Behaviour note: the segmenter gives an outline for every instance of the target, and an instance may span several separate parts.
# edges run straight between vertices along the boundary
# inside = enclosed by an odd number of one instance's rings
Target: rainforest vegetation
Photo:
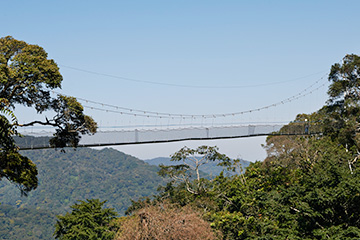
[[[329,76],[328,100],[322,108],[311,114],[300,114],[284,128],[288,128],[296,123],[306,122],[306,134],[295,136],[269,136],[266,141],[267,158],[262,162],[251,163],[244,172],[240,160],[231,159],[220,153],[216,147],[204,146],[194,149],[184,147],[171,156],[174,165],[152,166],[128,156],[121,156],[126,161],[115,161],[122,153],[109,149],[97,150],[79,150],[66,155],[53,157],[62,152],[40,151],[40,155],[30,152],[20,152],[15,137],[21,137],[17,130],[19,127],[39,124],[53,126],[57,130],[49,144],[55,147],[77,146],[82,134],[96,133],[96,124],[92,118],[84,114],[82,106],[72,97],[51,94],[51,90],[61,87],[62,78],[54,61],[47,59],[47,54],[41,47],[16,40],[11,37],[0,38],[0,179],[1,215],[0,235],[4,239],[140,239],[360,239],[360,172],[358,159],[360,155],[360,57],[353,54],[344,56],[342,63],[336,63],[331,68]],[[20,125],[13,109],[18,104],[33,108],[39,113],[49,110],[56,112],[52,119],[37,120]],[[200,170],[200,166],[213,163],[237,174],[227,174],[223,172],[212,178],[206,177]],[[41,163],[55,170],[55,177],[50,172],[39,167]],[[32,226],[37,220],[44,227]],[[117,215],[126,208],[125,216]],[[312,134],[313,127],[317,129],[318,134]],[[24,228],[20,226],[22,222],[29,224]],[[19,198],[16,193],[29,196]],[[49,223],[53,228],[49,237]],[[107,166],[105,171],[98,165]],[[153,189],[160,185],[158,192]]]
[[[158,235],[160,230],[164,240],[170,233],[169,228],[164,227],[148,232],[154,219],[163,219],[153,208],[170,204],[171,210],[163,208],[163,212],[190,208],[208,222],[212,229],[211,233],[201,239],[360,239],[360,173],[358,159],[360,152],[360,114],[360,57],[356,55],[346,55],[342,64],[333,64],[329,76],[330,86],[328,91],[329,99],[324,107],[311,114],[299,114],[293,122],[307,122],[321,130],[322,134],[295,136],[268,136],[266,143],[267,157],[264,161],[250,164],[244,174],[226,176],[222,173],[212,180],[196,179],[190,182],[184,176],[187,166],[168,168],[162,167],[161,174],[173,177],[174,181],[169,182],[154,199],[147,199],[134,202],[127,212],[129,216],[120,221],[120,228],[117,234],[117,239],[161,239]],[[193,154],[207,155],[212,160],[215,154],[203,151],[183,149],[173,155],[172,161],[180,161]],[[224,166],[237,168],[236,160],[231,166],[226,157],[218,155]],[[136,231],[126,231],[132,226],[137,226]],[[186,213],[181,219],[185,221]],[[183,179],[180,183],[175,180]]]

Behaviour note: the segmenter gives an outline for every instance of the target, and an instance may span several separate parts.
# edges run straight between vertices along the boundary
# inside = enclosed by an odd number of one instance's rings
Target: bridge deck
[[[94,135],[83,135],[78,147],[114,146],[117,145],[127,145],[140,144],[159,143],[185,141],[192,140],[205,140],[226,139],[252,137],[274,135],[303,135],[310,134],[308,127],[304,126],[304,124],[299,124],[289,128],[283,129],[284,125],[257,125],[216,127],[208,128],[194,128],[147,130],[142,130],[136,129],[125,131],[107,131],[99,132]],[[38,149],[51,148],[48,141],[51,134],[31,140],[27,139],[25,140],[19,139],[19,145],[21,150]],[[24,132],[23,135],[37,135]]]

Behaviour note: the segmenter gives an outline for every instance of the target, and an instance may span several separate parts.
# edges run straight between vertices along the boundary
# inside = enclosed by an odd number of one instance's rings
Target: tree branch
[[[21,127],[34,126],[36,124],[51,126],[56,127],[60,127],[59,125],[55,123],[51,123],[51,122],[47,120],[46,122],[38,121],[33,121],[28,123],[22,124],[15,124],[13,125]]]

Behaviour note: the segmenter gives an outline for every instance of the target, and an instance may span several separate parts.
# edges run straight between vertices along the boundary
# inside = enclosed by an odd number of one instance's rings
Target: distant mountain
[[[19,190],[3,178],[0,182],[0,226],[0,239],[52,239],[52,236],[40,236],[39,226],[31,220],[27,213],[33,214],[33,221],[39,214],[52,222],[46,226],[47,232],[53,233],[53,229],[48,229],[49,225],[53,226],[56,214],[63,214],[70,210],[70,206],[78,200],[84,200],[92,198],[98,198],[102,201],[107,200],[105,207],[114,208],[121,216],[131,203],[131,199],[135,200],[141,197],[150,196],[157,193],[158,185],[165,185],[164,179],[157,175],[158,167],[148,164],[143,161],[113,149],[96,150],[88,148],[78,148],[77,150],[67,149],[65,153],[52,149],[43,150],[21,151],[24,155],[28,156],[37,166],[39,173],[39,185],[37,189],[29,193],[29,197],[22,197]],[[26,235],[4,235],[7,231],[13,234],[16,232],[29,234],[35,238],[23,237]],[[23,216],[28,222],[21,221],[18,216]]]
[[[66,149],[66,153],[52,149],[42,150],[23,151],[22,153],[30,158],[37,165],[39,173],[39,185],[37,189],[29,193],[29,197],[21,197],[20,192],[16,187],[5,180],[0,181],[0,202],[4,204],[15,205],[22,207],[31,207],[43,209],[48,209],[62,213],[69,211],[69,206],[79,199],[84,200],[90,198],[99,198],[102,200],[108,200],[106,206],[114,208],[118,213],[122,214],[131,203],[130,199],[136,199],[140,197],[147,196],[154,194],[159,184],[164,184],[163,179],[157,175],[158,168],[150,165],[141,160],[113,149],[108,148],[100,150],[96,150],[88,148],[79,148],[75,150],[71,149]]]
[[[226,171],[223,167],[219,166],[217,166],[218,162],[214,161],[216,162],[210,162],[201,166],[199,169],[203,172],[210,175],[211,176],[216,176],[220,174],[220,172],[224,170],[224,173],[233,174],[235,174],[234,173]],[[161,164],[166,165],[164,166],[182,164],[181,162],[171,161],[171,158],[163,157],[160,157],[156,158],[145,160],[145,162],[151,165],[159,166]],[[249,166],[251,162],[249,161],[244,160],[240,160],[241,165],[243,169],[243,171]]]

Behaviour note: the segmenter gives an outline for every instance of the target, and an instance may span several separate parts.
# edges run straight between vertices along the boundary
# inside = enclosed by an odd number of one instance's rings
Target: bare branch
[[[54,123],[52,123],[49,121],[44,122],[40,121],[33,121],[28,123],[22,124],[15,124],[15,126],[21,127],[34,126],[35,124],[44,125],[56,127],[61,127],[58,124]]]

